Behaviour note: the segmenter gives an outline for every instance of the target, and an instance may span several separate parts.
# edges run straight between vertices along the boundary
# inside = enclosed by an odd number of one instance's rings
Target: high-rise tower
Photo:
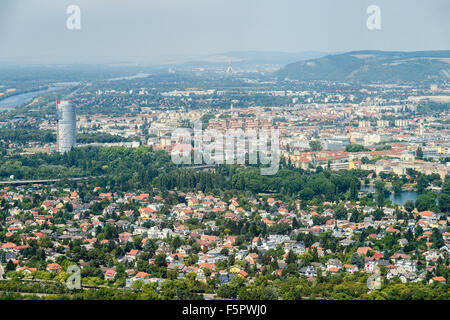
[[[57,101],[57,144],[59,152],[65,152],[69,150],[76,145],[76,117],[75,108],[73,104],[69,101]]]

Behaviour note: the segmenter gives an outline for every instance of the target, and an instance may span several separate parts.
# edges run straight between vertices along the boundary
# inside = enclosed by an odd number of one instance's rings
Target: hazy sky
[[[259,50],[296,52],[314,50],[331,52],[367,49],[392,50],[450,50],[450,0],[300,0],[53,0],[0,0],[0,61],[73,62],[89,59],[93,61],[109,58],[153,62],[165,61],[170,57],[199,56],[238,50]],[[366,26],[366,8],[373,3],[381,8],[381,30],[369,30]],[[81,8],[81,30],[69,30],[66,26],[67,15],[66,8],[73,4]]]

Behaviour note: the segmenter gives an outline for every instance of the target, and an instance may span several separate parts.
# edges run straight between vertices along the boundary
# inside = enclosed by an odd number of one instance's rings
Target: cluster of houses
[[[9,203],[8,213],[0,224],[6,236],[0,246],[2,264],[12,260],[18,272],[31,274],[37,269],[28,266],[22,253],[29,245],[28,240],[42,241],[45,237],[54,244],[45,248],[45,256],[48,271],[57,272],[64,269],[55,260],[69,248],[67,241],[81,240],[87,250],[93,249],[99,232],[108,222],[121,230],[116,241],[123,245],[139,236],[142,241],[142,250],[130,249],[118,260],[132,266],[127,271],[126,286],[131,286],[135,280],[158,283],[165,280],[144,272],[138,272],[136,265],[139,256],[145,248],[145,242],[155,240],[157,245],[156,254],[165,253],[167,270],[176,270],[179,278],[193,272],[198,280],[204,280],[216,275],[223,285],[237,276],[249,279],[248,267],[261,271],[263,267],[261,260],[262,255],[270,250],[284,250],[283,259],[279,259],[274,273],[280,275],[287,266],[285,259],[290,251],[296,254],[299,274],[313,280],[319,271],[323,273],[356,272],[379,273],[382,266],[387,270],[386,279],[398,278],[403,282],[415,282],[424,280],[428,271],[434,275],[429,281],[446,282],[446,278],[434,274],[438,261],[444,261],[450,250],[450,233],[447,228],[450,219],[445,215],[429,211],[415,212],[416,219],[398,221],[392,208],[384,208],[384,216],[375,222],[371,214],[375,208],[346,204],[349,211],[355,207],[365,216],[363,222],[350,222],[350,215],[344,219],[338,219],[333,209],[325,204],[326,209],[321,212],[314,205],[304,209],[289,210],[283,201],[272,198],[251,198],[242,206],[236,197],[226,201],[212,195],[206,195],[201,192],[177,194],[186,200],[172,206],[167,214],[160,214],[165,200],[160,196],[151,196],[145,193],[99,193],[100,188],[94,188],[95,198],[87,202],[83,202],[76,191],[64,189],[64,196],[56,196],[62,192],[51,186],[34,185],[30,187],[6,188],[0,190],[1,203]],[[293,226],[295,218],[303,227],[294,227],[291,235],[269,234],[265,237],[254,237],[250,242],[237,244],[237,236],[215,234],[220,229],[216,219],[208,218],[212,212],[216,216],[238,222],[242,219],[260,219],[268,228],[281,223]],[[307,246],[295,236],[299,233],[317,235],[329,231],[338,241],[340,246],[351,246],[356,242],[355,236],[370,226],[378,232],[369,234],[365,245],[357,248],[355,254],[360,257],[358,264],[339,260],[330,249],[323,249],[319,241]],[[407,254],[400,249],[391,256],[376,249],[375,242],[390,234],[400,234],[398,244],[401,249],[409,243],[399,225],[414,232],[419,225],[424,232],[420,237],[425,240],[427,250],[415,250],[415,255]],[[51,195],[37,206],[28,209],[15,203],[29,203],[32,194],[44,195],[44,190],[49,190]],[[429,240],[435,227],[441,231],[445,244],[439,248],[434,248]],[[304,263],[300,257],[313,249],[324,263],[316,262]],[[114,280],[116,276],[116,266],[100,266],[106,280]],[[94,204],[107,198],[109,203],[100,214],[93,214],[91,209]],[[201,248],[197,251],[198,259],[194,264],[184,262],[193,251],[192,240]],[[236,263],[224,269],[218,267],[220,261],[228,259],[233,252]],[[167,240],[174,237],[185,239],[184,244],[174,250]],[[138,204],[139,209],[119,212],[119,205],[128,203]],[[325,223],[318,225],[314,224],[314,216],[325,216]],[[60,213],[67,213],[70,219],[54,220]],[[155,264],[154,256],[149,258],[149,264]],[[99,243],[104,244],[112,240],[102,239]],[[80,268],[90,263],[81,261]],[[201,226],[192,229],[192,225]]]

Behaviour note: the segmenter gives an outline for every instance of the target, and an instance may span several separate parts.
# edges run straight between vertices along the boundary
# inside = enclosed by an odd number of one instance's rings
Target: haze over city
[[[309,51],[340,52],[365,49],[410,51],[427,50],[442,50],[450,48],[448,33],[450,29],[450,3],[446,0],[418,1],[354,1],[348,0],[336,1],[330,0],[308,1],[284,0],[279,1],[259,0],[192,0],[188,1],[176,0],[167,1],[109,0],[88,1],[84,0],[42,1],[2,0],[0,4],[0,63],[24,63],[131,62],[149,64],[176,61],[233,51],[244,51],[249,50],[295,52]],[[81,10],[81,30],[70,30],[66,28],[67,13],[66,8],[70,5],[78,5]],[[379,6],[381,11],[381,30],[370,30],[366,27],[367,7],[373,4]]]

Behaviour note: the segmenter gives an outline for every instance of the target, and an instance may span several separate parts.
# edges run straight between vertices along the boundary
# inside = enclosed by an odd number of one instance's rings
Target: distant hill
[[[233,60],[238,61],[244,61],[258,63],[283,64],[294,62],[301,60],[318,58],[327,55],[328,53],[317,51],[309,51],[292,53],[288,52],[270,51],[235,51],[231,52],[225,53],[222,55],[225,57],[229,57]]]
[[[327,56],[295,62],[287,65],[274,74],[280,78],[287,78],[295,80],[317,80],[379,82],[398,82],[436,80],[450,80],[450,51],[429,51],[407,52],[373,51],[356,51],[340,54],[327,55]]]
[[[231,61],[232,68],[252,68],[260,66],[282,67],[290,63],[302,60],[322,57],[330,53],[315,51],[309,51],[293,53],[273,51],[235,51],[219,54],[192,58],[182,63],[181,66],[188,67],[224,68],[228,66]]]

